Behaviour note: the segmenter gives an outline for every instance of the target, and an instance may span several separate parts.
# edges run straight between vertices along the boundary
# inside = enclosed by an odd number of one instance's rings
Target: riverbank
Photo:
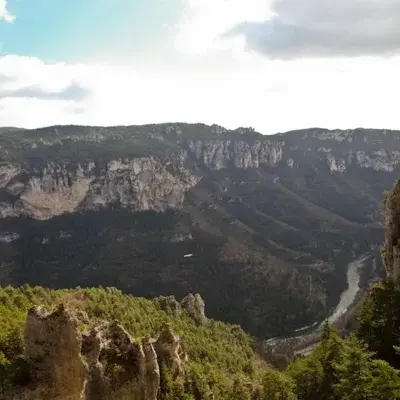
[[[369,283],[362,279],[365,270],[369,270],[376,262],[377,253],[373,251],[359,257],[348,264],[347,273],[347,289],[341,293],[339,302],[328,319],[329,323],[340,330],[346,329],[351,318],[353,318],[361,303],[365,295],[365,290]],[[269,339],[264,343],[269,347],[273,347],[277,348],[288,347],[290,353],[297,354],[306,355],[311,352],[320,340],[321,329],[325,321],[320,322],[316,322],[311,326],[298,329],[293,335]]]

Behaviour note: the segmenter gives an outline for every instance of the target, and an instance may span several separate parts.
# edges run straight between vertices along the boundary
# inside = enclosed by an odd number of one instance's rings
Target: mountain
[[[114,286],[136,296],[154,297],[173,293],[180,299],[189,291],[202,293],[211,317],[241,325],[251,333],[262,337],[283,334],[322,319],[332,310],[346,284],[346,268],[351,259],[369,252],[381,244],[383,235],[381,202],[382,192],[390,187],[399,174],[400,152],[400,131],[358,129],[343,131],[316,128],[264,136],[249,128],[230,130],[214,125],[170,123],[159,125],[106,127],[57,126],[31,130],[0,130],[0,285],[27,283],[56,287]]]

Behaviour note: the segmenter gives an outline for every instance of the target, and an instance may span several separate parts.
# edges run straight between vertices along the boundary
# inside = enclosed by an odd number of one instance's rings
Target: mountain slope
[[[164,367],[172,374],[175,382],[182,384],[182,392],[199,393],[200,398],[208,399],[211,392],[215,398],[229,399],[234,380],[250,382],[250,390],[260,382],[260,374],[267,366],[254,351],[251,338],[239,327],[206,318],[203,311],[197,306],[195,299],[202,297],[190,295],[180,305],[173,297],[148,300],[125,295],[114,288],[99,288],[63,290],[53,290],[25,285],[21,288],[5,287],[0,289],[0,399],[84,398],[77,393],[85,392],[84,399],[126,399],[127,393],[129,398],[148,400],[162,397],[162,391],[167,385]],[[3,397],[4,392],[20,385],[21,397],[15,394]],[[161,397],[156,396],[161,378]],[[189,396],[177,397],[174,392],[174,399],[185,399]],[[144,367],[148,370],[149,374],[139,372]],[[45,313],[43,306],[54,312]],[[126,389],[125,397],[121,389]]]
[[[211,316],[241,325],[253,333],[262,336],[282,334],[323,318],[336,303],[345,285],[345,269],[351,258],[370,251],[382,241],[381,195],[398,176],[400,157],[400,132],[381,130],[330,131],[317,128],[265,137],[250,129],[227,130],[221,127],[198,124],[164,124],[158,125],[119,127],[96,127],[62,126],[4,133],[0,137],[0,284],[21,284],[26,282],[57,287],[112,285],[139,296],[151,297],[173,293],[180,298],[190,291],[203,293]]]

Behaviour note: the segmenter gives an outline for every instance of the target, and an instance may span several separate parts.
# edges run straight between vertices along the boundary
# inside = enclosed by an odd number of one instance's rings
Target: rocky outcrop
[[[181,346],[180,338],[174,334],[169,325],[163,326],[158,338],[152,339],[148,336],[142,339],[141,343],[133,339],[129,334],[117,321],[106,322],[81,334],[77,314],[69,311],[61,304],[56,311],[49,313],[40,307],[29,310],[26,323],[25,340],[25,359],[29,368],[31,385],[11,394],[7,399],[36,400],[40,399],[59,400],[156,400],[160,384],[160,363],[164,363],[171,371],[176,379],[184,375],[187,356]]]
[[[3,218],[23,215],[40,220],[44,220],[80,209],[94,210],[115,205],[137,211],[164,211],[169,208],[180,208],[184,200],[185,192],[197,183],[198,178],[185,169],[180,159],[170,163],[164,164],[152,157],[145,157],[122,160],[111,160],[104,168],[100,168],[93,162],[80,165],[49,163],[41,169],[23,174],[18,175],[22,170],[22,166],[9,165],[3,166],[0,172],[0,185],[16,200],[12,203],[3,203],[0,208],[0,216]]]
[[[194,294],[190,293],[182,300],[181,304],[182,308],[194,321],[200,325],[204,325],[207,319],[205,315],[205,304],[200,294]]]
[[[88,370],[85,392],[85,400],[115,400],[131,398],[139,400],[156,399],[160,380],[159,368],[154,348],[148,339],[144,340],[142,345],[136,342],[132,338],[116,320],[94,328],[83,335],[82,355],[86,362]]]
[[[186,191],[197,183],[197,178],[184,168],[181,163],[169,165],[169,171],[166,164],[165,166],[151,157],[123,161],[113,161],[108,164],[105,173],[98,178],[96,182],[92,185],[88,200],[86,202],[86,206],[97,205],[102,206],[112,204],[118,204],[124,207],[128,207],[136,211],[145,211],[149,210],[164,211],[168,208],[178,208],[182,205]]]
[[[181,307],[180,303],[176,300],[175,296],[160,296],[154,299],[153,300],[153,301],[159,309],[163,311],[172,316],[177,317],[181,314]]]
[[[61,170],[61,175],[53,175],[49,170],[45,169],[41,177],[32,177],[22,193],[19,197],[19,200],[16,205],[16,210],[22,214],[29,216],[35,219],[44,220],[66,213],[70,213],[74,211],[85,198],[89,190],[92,179],[79,174],[80,170],[77,175],[73,177],[69,176],[69,172],[65,169]]]
[[[169,369],[174,377],[182,376],[184,373],[184,364],[187,360],[187,356],[183,349],[181,345],[180,337],[174,334],[169,325],[165,324],[162,329],[160,335],[154,343],[154,345],[159,361],[165,364]]]
[[[183,311],[198,324],[201,325],[205,325],[207,320],[205,313],[205,302],[200,294],[194,294],[190,293],[182,299],[181,303],[178,302],[174,296],[161,296],[152,300],[157,306],[157,307],[163,311],[175,317],[179,316]]]
[[[386,193],[384,202],[385,210],[385,245],[382,251],[382,257],[386,270],[387,275],[388,277],[397,281],[400,279],[400,179],[390,192]]]
[[[63,400],[74,400],[83,398],[87,372],[87,368],[80,353],[82,339],[78,333],[78,322],[72,314],[66,311],[62,305],[54,313],[47,313],[43,308],[34,308],[28,311],[25,334],[25,358],[30,368],[30,374],[33,382],[39,385],[30,393],[26,393],[26,399],[36,399],[41,398]]]
[[[241,168],[245,169],[252,168],[258,168],[262,165],[276,166],[282,160],[283,152],[284,142],[276,142],[268,140],[258,140],[249,143],[242,140],[232,141],[234,140],[207,140],[203,141],[199,140],[191,140],[187,142],[190,151],[197,159],[202,161],[205,165],[211,169],[218,170],[231,166],[237,168]]]
[[[77,210],[96,210],[102,207],[118,206],[137,211],[153,210],[161,213],[170,208],[181,208],[184,201],[186,192],[198,183],[201,177],[196,172],[198,164],[215,171],[231,168],[242,169],[255,169],[266,167],[295,169],[310,164],[324,163],[332,173],[344,173],[352,166],[393,173],[400,163],[400,147],[397,134],[390,131],[360,130],[334,131],[319,129],[292,132],[265,137],[251,129],[241,128],[233,132],[217,126],[201,127],[198,135],[185,137],[186,129],[190,132],[191,126],[177,125],[142,127],[142,137],[132,128],[109,128],[59,127],[42,129],[37,141],[20,142],[28,159],[21,159],[20,163],[7,161],[14,150],[0,141],[0,187],[8,201],[0,201],[0,218],[9,218],[23,216],[44,220],[66,213],[71,213]],[[103,140],[108,137],[118,149],[124,148],[125,157],[97,157],[97,152],[108,145]],[[148,148],[145,156],[129,156],[136,153],[136,145],[142,141]],[[65,157],[57,161],[51,161],[54,146],[61,149]],[[71,146],[71,139],[75,146],[68,154],[67,146]],[[157,149],[161,140],[162,144],[161,152]],[[31,160],[41,160],[37,164]]]
[[[308,160],[303,157],[309,157],[315,160],[322,159],[332,172],[342,173],[352,166],[371,169],[376,171],[393,172],[400,163],[400,147],[388,146],[384,142],[385,140],[394,141],[390,136],[394,133],[389,131],[337,130],[311,129],[304,132],[300,131],[277,135],[272,139],[258,139],[250,138],[246,140],[238,139],[195,140],[188,140],[187,145],[189,153],[211,170],[219,170],[231,167],[244,169],[259,168],[263,166],[276,167],[283,162],[292,169]]]

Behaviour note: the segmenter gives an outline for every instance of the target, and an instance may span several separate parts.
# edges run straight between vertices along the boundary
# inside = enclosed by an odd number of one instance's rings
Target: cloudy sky
[[[251,126],[266,134],[307,127],[348,128],[363,127],[400,129],[398,98],[400,94],[400,0],[67,0],[0,0],[0,126],[33,127],[56,124],[118,125],[177,121],[215,123],[228,127]]]

